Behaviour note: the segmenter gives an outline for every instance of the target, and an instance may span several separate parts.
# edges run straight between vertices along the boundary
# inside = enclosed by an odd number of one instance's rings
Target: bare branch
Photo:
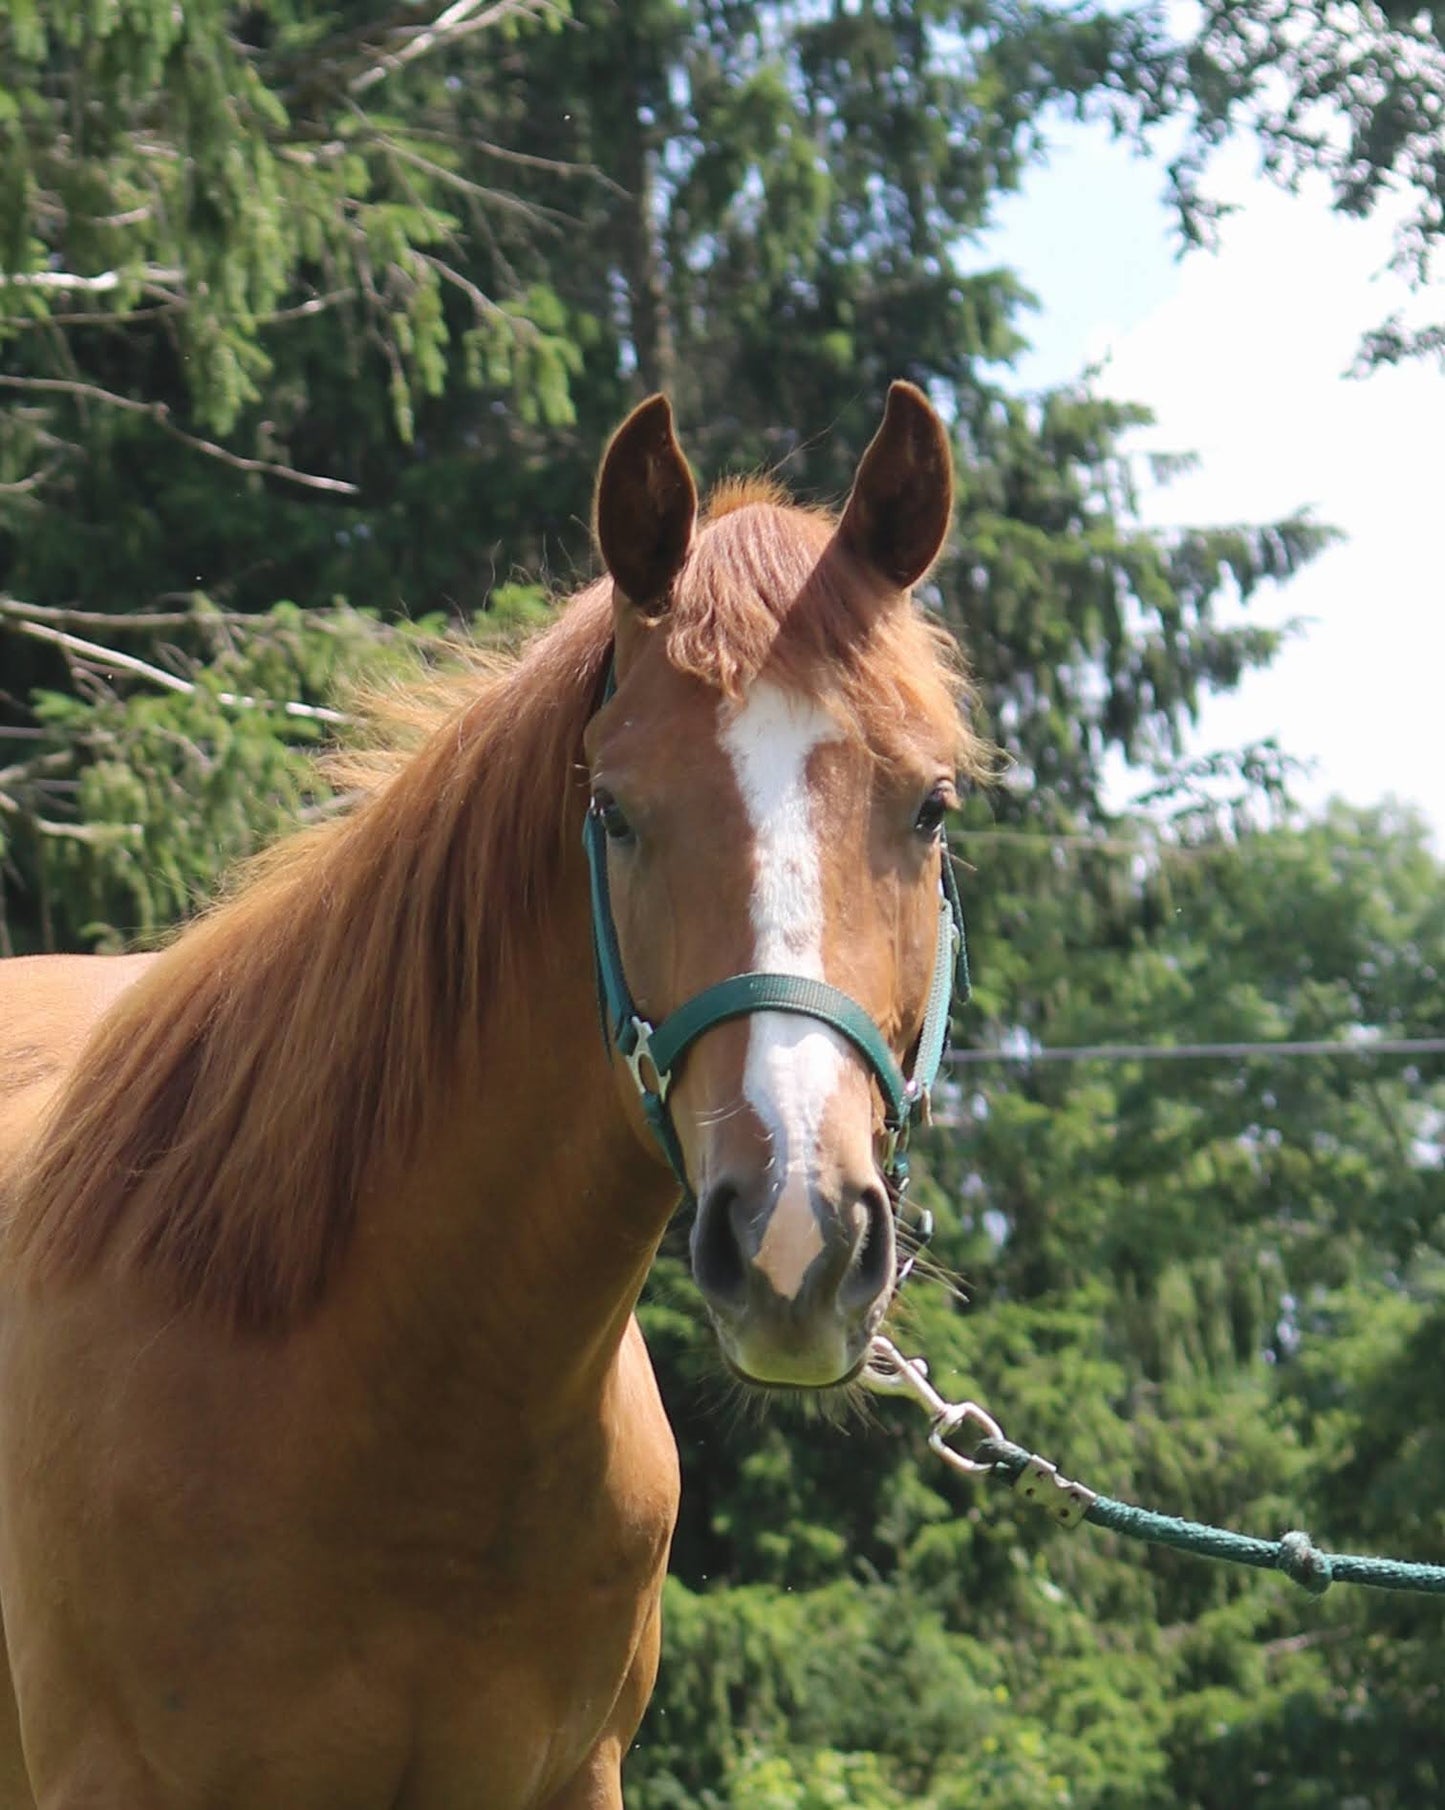
[[[40,393],[66,394],[145,416],[178,441],[237,470],[274,476],[310,488],[343,495],[359,495],[359,487],[348,481],[312,474],[275,462],[246,457],[181,429],[171,419],[168,405],[161,402],[148,403],[76,380],[0,374],[0,386]]]
[[[69,839],[92,845],[106,846],[124,838],[143,838],[144,826],[138,823],[61,823],[36,816],[30,819],[32,828],[40,834],[53,838]]]
[[[89,276],[63,271],[45,271],[22,273],[0,273],[0,289],[8,287],[33,289],[42,292],[99,294],[113,292],[129,279],[125,273],[113,270]],[[144,286],[183,283],[185,274],[179,270],[163,269],[148,266],[133,274]]]
[[[137,308],[117,310],[69,308],[64,311],[41,316],[0,315],[0,325],[22,331],[53,328],[58,325],[67,329],[77,326],[94,325],[112,326],[159,320],[189,308],[190,304],[185,298],[166,296],[151,305]],[[164,296],[164,292],[157,291],[157,296]]]
[[[269,699],[227,692],[216,693],[218,701],[231,708],[246,709],[275,709],[295,719],[318,721],[333,725],[347,725],[353,720],[346,714],[327,707],[308,705],[298,701]]]
[[[535,16],[554,10],[550,0],[496,0],[479,12],[483,0],[453,0],[429,27],[407,27],[394,35],[405,40],[397,50],[381,53],[379,60],[352,78],[347,86],[354,95],[364,92],[393,72],[442,46],[492,26],[511,16]]]
[[[173,692],[190,695],[196,689],[192,683],[136,657],[32,620],[13,618],[19,632],[35,639],[58,646],[68,653],[79,655],[90,662],[136,675]]]
[[[193,695],[197,689],[195,684],[137,657],[32,620],[14,616],[0,605],[0,613],[10,615],[20,633],[57,646],[93,665],[131,673],[163,688],[184,695]],[[345,714],[326,707],[309,705],[296,701],[265,699],[222,691],[214,694],[217,702],[229,708],[246,709],[276,709],[293,718],[314,720],[331,724],[344,724],[351,721]]]
[[[317,315],[356,297],[355,289],[345,289],[312,298],[302,303],[278,309],[256,317],[258,324],[272,325]]]
[[[377,144],[400,161],[418,169],[436,181],[482,203],[515,213],[535,224],[545,221],[559,223],[565,218],[554,210],[527,202],[514,195],[477,183],[401,144],[385,133],[377,133]]]
[[[479,319],[499,317],[507,318],[518,327],[531,326],[519,317],[506,317],[504,310],[475,284],[443,260],[431,254],[414,251],[413,256],[421,263],[432,269],[443,280],[452,284],[468,296]]]
[[[138,224],[154,216],[155,204],[150,201],[108,216],[98,216],[94,223],[97,227],[109,229],[119,229]]]
[[[59,771],[71,764],[71,755],[66,750],[38,756],[29,761],[15,763],[0,769],[0,786],[6,786],[38,776],[46,772]]]
[[[0,482],[0,495],[25,495],[35,493],[59,468],[59,462],[53,461],[37,471],[33,472],[23,479]]]
[[[408,137],[428,140],[479,153],[519,167],[534,169],[566,178],[578,178],[595,183],[619,197],[625,197],[627,191],[596,164],[573,163],[512,149],[472,134],[466,134],[409,124],[407,129]]]
[[[345,140],[331,139],[306,150],[294,143],[283,144],[277,147],[277,156],[283,160],[306,168],[313,168],[325,162],[334,162],[351,148]]]
[[[31,604],[6,596],[0,596],[0,615],[20,621],[42,622],[65,628],[104,628],[113,630],[146,632],[217,624],[262,627],[267,619],[242,613],[192,609],[183,611],[149,612],[122,614]]]

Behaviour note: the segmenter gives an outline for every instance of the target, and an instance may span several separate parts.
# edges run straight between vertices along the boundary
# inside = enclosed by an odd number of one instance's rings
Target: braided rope
[[[1445,1594],[1445,1566],[1322,1551],[1304,1531],[1290,1531],[1274,1542],[1148,1510],[1105,1496],[1093,1496],[1079,1518],[1127,1537],[1205,1557],[1281,1573],[1313,1595],[1323,1595],[1333,1582],[1352,1583],[1380,1589]],[[1054,1469],[1021,1447],[1001,1438],[984,1438],[970,1454],[975,1463],[990,1466],[993,1475],[1016,1486],[1029,1471]],[[1063,1489],[1078,1488],[1061,1482]]]

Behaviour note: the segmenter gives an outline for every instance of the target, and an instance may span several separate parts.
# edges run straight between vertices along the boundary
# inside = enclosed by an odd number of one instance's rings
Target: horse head
[[[596,502],[597,539],[613,582],[614,678],[586,736],[601,977],[624,1093],[697,1201],[691,1263],[729,1365],[748,1382],[826,1388],[858,1373],[894,1291],[897,1268],[892,1159],[900,1129],[923,1087],[920,1046],[941,1038],[952,966],[952,889],[941,827],[960,771],[977,770],[978,746],[959,716],[964,682],[950,643],[928,624],[910,594],[941,551],[952,513],[952,472],[945,430],[919,390],[896,383],[840,517],[791,506],[767,483],[733,485],[703,514],[664,398],[648,400],[619,429],[602,463]]]

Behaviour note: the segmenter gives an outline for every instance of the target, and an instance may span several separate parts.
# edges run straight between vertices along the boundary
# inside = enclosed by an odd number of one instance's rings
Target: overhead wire
[[[1383,1038],[1237,1041],[1166,1044],[1152,1042],[1022,1046],[1018,1048],[952,1049],[945,1058],[944,1066],[951,1069],[996,1064],[1028,1066],[1038,1063],[1077,1062],[1134,1062],[1200,1060],[1235,1060],[1268,1057],[1288,1059],[1357,1059],[1403,1056],[1445,1055],[1445,1037],[1421,1038]]]

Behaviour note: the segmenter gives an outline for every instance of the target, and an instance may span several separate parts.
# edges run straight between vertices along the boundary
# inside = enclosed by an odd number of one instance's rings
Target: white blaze
[[[838,735],[837,725],[816,704],[766,681],[754,684],[737,715],[725,718],[721,739],[732,765],[752,831],[754,876],[750,912],[755,939],[754,968],[824,980],[821,864],[806,775],[812,750]],[[774,1162],[783,1170],[782,1186],[755,1259],[781,1297],[792,1299],[824,1242],[807,1184],[826,1111],[847,1055],[840,1037],[817,1021],[787,1013],[762,1012],[751,1015],[743,1092],[773,1139]]]

